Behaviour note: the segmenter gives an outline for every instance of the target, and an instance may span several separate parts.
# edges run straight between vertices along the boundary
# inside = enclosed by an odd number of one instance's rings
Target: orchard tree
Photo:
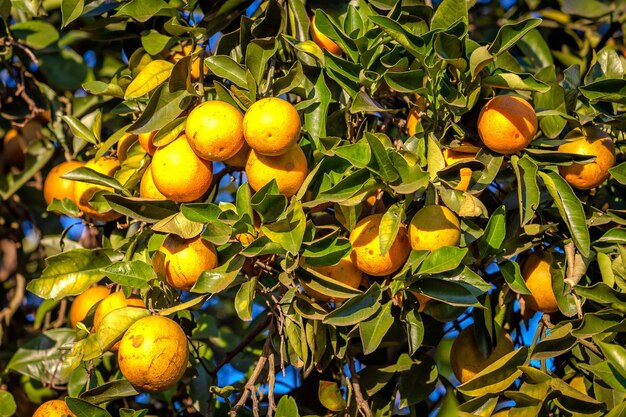
[[[626,8],[624,1],[572,0],[479,1],[163,0],[0,0],[0,133],[3,137],[0,186],[0,416],[365,416],[626,416],[626,140],[626,84],[623,36]]]

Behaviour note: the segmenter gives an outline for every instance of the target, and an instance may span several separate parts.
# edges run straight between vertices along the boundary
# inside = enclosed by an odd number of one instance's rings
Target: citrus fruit
[[[125,161],[128,155],[128,151],[131,146],[137,141],[137,136],[129,133],[124,133],[117,143],[117,156],[120,163]]]
[[[94,305],[105,298],[110,294],[110,290],[104,286],[96,286],[89,288],[75,298],[71,306],[69,314],[72,327],[76,328],[77,323],[83,320]]]
[[[140,185],[140,197],[142,198],[160,200],[165,200],[168,198],[160,192],[156,187],[153,177],[152,172],[152,165],[149,165],[143,173]]]
[[[425,310],[426,304],[432,300],[432,298],[422,294],[415,291],[410,291],[416,298],[419,304],[418,311],[418,312],[422,312]]]
[[[527,306],[535,311],[539,311],[543,313],[553,313],[559,310],[557,302],[552,286],[552,281],[550,268],[553,261],[553,257],[548,251],[536,251],[529,255],[523,264],[521,273],[531,294],[523,296]]]
[[[416,133],[418,124],[420,123],[420,119],[419,114],[416,109],[411,109],[407,117],[406,124],[407,131],[409,135],[410,136],[414,136]]]
[[[192,45],[185,45],[185,46],[174,48],[170,56],[170,61],[176,63],[181,59],[194,53],[202,50],[202,48],[198,46],[194,49],[193,49]],[[192,59],[191,66],[191,74],[192,80],[197,80],[200,76],[200,66],[202,62],[203,62],[199,56]]]
[[[384,214],[374,214],[364,218],[358,222],[350,234],[349,240],[352,245],[353,249],[350,255],[355,266],[364,273],[375,276],[382,276],[390,274],[400,268],[407,259],[411,249],[408,238],[406,227],[401,225],[394,241],[386,254],[382,255],[380,249],[379,228]]]
[[[127,298],[122,291],[117,291],[109,295],[100,301],[94,315],[93,326],[94,331],[97,332],[104,317],[111,312],[121,308],[128,307],[147,308],[142,300],[142,299],[137,296],[133,295]],[[109,349],[113,352],[117,351],[121,341],[117,341],[114,346]]]
[[[166,390],[178,382],[183,375],[187,366],[189,353],[186,335],[178,324],[169,318],[160,316],[150,316],[139,319],[131,325],[122,338],[118,353],[118,360],[120,369],[125,378],[133,385],[143,390],[150,391],[162,391]]]
[[[139,142],[142,147],[148,154],[152,156],[155,152],[157,148],[154,144],[153,140],[156,135],[158,131],[153,131],[151,132],[138,134],[138,138]]]
[[[89,202],[96,192],[103,191],[114,191],[109,187],[83,182],[75,182],[74,187],[74,201],[80,210],[86,215],[96,220],[105,221],[110,221],[116,219],[122,215],[112,210],[105,212],[99,212],[91,206]],[[97,172],[111,177],[120,167],[120,163],[116,158],[105,156],[97,160],[93,159],[85,163],[84,167],[89,168]]]
[[[243,131],[245,139],[248,144],[256,153],[261,155],[276,156],[284,154],[290,150],[297,141],[300,133],[300,118],[298,112],[292,104],[279,98],[264,98],[251,105],[244,116],[243,121]]]
[[[535,111],[527,101],[518,97],[507,95],[501,95],[493,98],[482,108],[478,118],[478,132],[485,146],[495,152],[506,154],[517,153],[529,145],[537,131],[538,123]]]
[[[158,148],[152,159],[152,175],[157,189],[169,199],[181,202],[191,202],[201,197],[209,190],[213,176],[212,171],[212,163],[198,157],[188,143],[185,135],[181,135],[168,145]]]
[[[417,212],[411,221],[409,227],[409,238],[411,246],[414,250],[427,250],[432,251],[445,246],[458,246],[460,242],[461,232],[459,220],[453,212],[446,207],[438,205],[431,205],[424,207]]]
[[[503,331],[501,332],[495,347],[487,358],[484,357],[478,347],[475,337],[473,324],[460,332],[457,338],[453,342],[450,353],[450,361],[454,374],[462,384],[472,379],[476,374],[480,372],[488,366],[514,350],[514,345],[509,335]]]
[[[386,211],[385,205],[382,199],[378,200],[378,193],[382,190],[378,189],[369,195],[363,203],[366,212],[371,212],[373,208],[375,213],[382,213]]]
[[[603,183],[609,177],[609,170],[615,163],[615,146],[610,136],[600,129],[593,127],[590,127],[581,129],[577,128],[569,132],[564,139],[580,138],[579,139],[565,143],[559,146],[558,151],[563,152],[581,155],[596,156],[595,160],[587,164],[573,163],[568,166],[560,166],[559,170],[564,179],[573,187],[584,190],[594,188]]]
[[[27,146],[27,142],[23,135],[16,129],[12,128],[7,131],[3,139],[3,155],[6,164],[20,169],[23,168],[25,160],[25,153]]]
[[[204,159],[212,161],[223,161],[235,156],[244,144],[242,125],[243,117],[237,108],[226,102],[214,100],[204,102],[197,106],[191,111],[186,120],[185,133],[189,144],[198,156]]]
[[[304,182],[308,174],[308,166],[306,157],[301,148],[297,145],[293,145],[287,152],[279,156],[268,156],[260,154],[252,148],[247,161],[245,171],[250,185],[256,192],[272,180],[276,180],[279,192],[288,198],[296,194]]]
[[[311,29],[312,37],[314,41],[320,48],[328,50],[331,53],[337,55],[341,54],[342,51],[340,47],[332,40],[318,30],[315,24],[315,16],[312,16],[311,21]]]
[[[224,163],[232,167],[239,168],[245,168],[246,164],[250,152],[250,148],[245,141],[240,150],[232,157],[225,160]]]
[[[59,417],[68,416],[75,417],[75,414],[73,414],[67,405],[65,401],[61,400],[51,400],[46,402],[39,406],[33,415],[33,417]]]
[[[314,267],[312,265],[311,269],[331,279],[339,282],[353,288],[358,288],[361,282],[363,275],[362,271],[355,267],[352,261],[349,257],[341,259],[337,264],[328,266]],[[314,290],[304,283],[300,282],[305,292],[310,296],[320,301],[325,302],[329,301],[332,299],[337,302],[346,300],[345,298],[335,297],[331,297]]]
[[[447,148],[443,149],[443,155],[447,166],[462,161],[475,159],[476,154],[463,152],[458,151]],[[472,169],[465,167],[459,170],[460,180],[455,189],[462,191],[467,191],[469,186],[472,174]]]
[[[83,162],[73,161],[67,161],[61,163],[50,170],[44,182],[43,191],[45,201],[49,205],[52,203],[53,199],[62,200],[65,198],[74,201],[74,190],[76,182],[68,179],[61,178],[61,176],[79,167],[83,166]]]
[[[183,239],[175,235],[169,235],[164,241],[155,255],[153,266],[156,272],[164,276],[169,284],[173,287],[180,290],[189,290],[195,284],[202,272],[217,267],[218,263],[217,253],[213,244],[205,240],[201,236],[191,239]]]

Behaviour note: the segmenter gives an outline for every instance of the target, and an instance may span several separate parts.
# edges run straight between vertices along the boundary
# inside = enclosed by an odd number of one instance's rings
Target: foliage
[[[29,415],[40,401],[61,396],[77,416],[207,415],[429,415],[491,415],[498,408],[515,404],[514,416],[624,415],[626,400],[626,231],[626,163],[624,157],[626,86],[623,29],[624,2],[525,0],[504,9],[497,1],[442,0],[436,8],[419,1],[362,0],[347,2],[265,0],[170,1],[1,0],[0,134],[36,121],[43,126],[40,136],[29,143],[23,167],[10,165],[5,146],[0,183],[1,237],[0,416]],[[41,190],[46,173],[61,161],[115,155],[122,136],[158,131],[153,143],[163,147],[182,133],[187,112],[204,100],[223,100],[244,112],[255,100],[276,95],[293,102],[303,120],[300,144],[307,156],[310,172],[297,195],[287,200],[273,182],[253,193],[240,169],[218,164],[210,191],[201,201],[181,204],[139,198],[139,182],[151,158],[137,143],[113,178],[82,167],[66,177],[111,187],[91,199],[98,211],[114,210],[123,216],[115,221],[66,223],[81,213],[70,200],[56,201],[46,208]],[[166,392],[142,395],[120,375],[115,355],[106,351],[144,311],[128,307],[105,320],[97,333],[66,325],[69,300],[99,281],[141,294],[151,312],[174,318],[188,334],[191,362],[181,382]],[[419,209],[438,201],[458,215],[462,231],[461,246],[412,252],[404,266],[390,276],[365,278],[358,290],[316,273],[313,267],[335,264],[352,250],[347,236],[360,218],[386,206],[379,234],[383,253]],[[512,92],[534,104],[540,129],[528,149],[506,157],[479,146],[476,156],[447,166],[441,149],[460,145],[462,140],[480,144],[475,122],[488,97]],[[574,190],[559,174],[558,167],[594,159],[556,151],[570,129],[592,125],[612,134],[618,158],[605,184],[590,191]],[[191,239],[199,234],[217,247],[221,266],[204,272],[189,293],[173,290],[152,268],[153,256],[168,233]],[[516,349],[459,386],[449,368],[449,336],[473,321],[480,351],[488,353],[502,330],[514,334]],[[551,273],[559,310],[536,321],[520,296],[529,293],[519,268],[533,247],[550,249],[557,258]],[[309,19],[314,12],[316,28],[344,51],[335,56],[311,41]],[[301,283],[326,296],[346,299],[343,303],[319,302],[302,291]],[[277,381],[286,372],[297,375],[297,383],[279,393]],[[406,118],[415,109],[420,119],[415,135],[407,135]],[[192,54],[172,63],[168,51],[191,45]],[[468,191],[456,189],[463,168],[472,172]],[[587,394],[567,384],[581,374]],[[532,340],[523,340],[530,323],[537,323]],[[195,58],[202,61],[198,78],[191,75]],[[244,245],[236,236],[250,232],[253,241]],[[233,382],[225,370],[242,374]],[[433,299],[425,305],[415,295]]]

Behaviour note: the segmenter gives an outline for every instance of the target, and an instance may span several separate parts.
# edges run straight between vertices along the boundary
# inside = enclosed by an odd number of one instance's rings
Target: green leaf
[[[495,255],[500,252],[502,242],[504,241],[506,234],[506,209],[504,204],[496,209],[490,218],[483,235],[479,241],[478,244],[479,253],[482,258],[486,258]]]
[[[522,276],[520,271],[520,267],[518,263],[514,261],[508,260],[504,260],[499,266],[501,272],[508,286],[515,292],[519,294],[531,294],[530,290],[528,289]]]
[[[375,158],[383,180],[390,182],[396,181],[399,177],[399,175],[390,159],[386,149],[378,136],[365,131],[365,137],[367,141],[372,149],[372,152]]]
[[[281,245],[286,250],[294,255],[298,253],[303,240],[306,227],[306,217],[302,208],[302,203],[297,200],[292,200],[294,201],[287,212],[279,217],[275,222],[262,226],[260,231],[272,241]]]
[[[256,276],[248,281],[244,282],[239,288],[235,297],[234,303],[235,309],[239,318],[244,321],[248,321],[252,320],[252,307],[256,288],[257,280]]]
[[[14,398],[12,394],[6,391],[0,391],[0,417],[10,417],[14,415],[17,409],[17,406]]]
[[[621,103],[626,103],[626,80],[622,79],[605,79],[596,81],[580,87],[579,90],[583,96],[593,102],[599,101],[603,101]]]
[[[291,397],[287,395],[283,395],[280,399],[277,405],[275,417],[299,417],[298,407],[296,401]]]
[[[546,83],[536,79],[532,74],[519,74],[503,72],[498,72],[483,78],[482,81],[482,85],[497,88],[525,91],[539,92],[544,93],[550,91],[550,86]]]
[[[565,13],[592,19],[601,17],[608,14],[612,13],[612,8],[608,5],[600,1],[594,0],[563,0],[561,11]]]
[[[142,290],[149,288],[149,281],[156,278],[156,274],[151,266],[144,262],[139,260],[134,260],[132,261],[122,261],[114,263],[102,269],[102,272],[114,282],[121,285],[132,288],[136,288]]]
[[[506,24],[501,26],[495,39],[489,48],[489,52],[495,55],[499,55],[512,47],[531,30],[541,24],[542,20],[540,19],[528,19],[512,24]]]
[[[40,66],[40,70],[45,77],[49,85],[60,90],[74,90],[79,88],[83,82],[87,81],[88,69],[84,61],[80,55],[72,49],[68,48],[65,48],[55,51],[42,50],[38,55]],[[47,39],[52,39],[52,35],[51,37]]]
[[[515,172],[518,183],[517,189],[520,213],[520,225],[523,226],[532,220],[536,209],[539,207],[540,199],[540,192],[537,181],[538,166],[525,154],[521,159],[514,155],[511,158],[511,163]]]
[[[339,387],[336,382],[322,380],[319,383],[318,393],[318,397],[323,406],[331,411],[338,412],[344,410],[347,406],[346,402],[343,397]]]
[[[610,172],[611,177],[621,184],[626,186],[626,162],[622,163],[609,169],[609,174]]]
[[[600,349],[604,355],[607,360],[609,364],[616,372],[620,374],[622,379],[626,380],[626,349],[622,346],[615,344],[597,341],[596,340],[596,344]]]
[[[298,271],[298,280],[305,284],[313,290],[333,298],[340,298],[345,299],[353,297],[357,295],[362,295],[361,291],[346,285],[334,279],[331,279],[322,275],[306,265],[301,265],[301,270]]]
[[[256,39],[246,46],[246,57],[245,61],[247,69],[251,72],[258,86],[261,86],[261,83],[265,77],[265,70],[268,62],[276,52],[278,48],[278,44],[275,39],[269,38],[271,39]]]
[[[107,382],[92,389],[84,392],[80,395],[80,399],[93,404],[102,404],[114,400],[132,396],[140,394],[140,392],[135,388],[125,379],[121,380],[116,380]]]
[[[461,248],[454,246],[444,246],[429,253],[428,255],[421,265],[418,270],[418,274],[435,274],[456,269],[460,264],[467,253],[468,249],[466,248]]]
[[[68,406],[73,413],[78,417],[113,417],[105,409],[101,408],[81,399],[67,397],[65,401]]]
[[[277,185],[275,180],[272,180],[271,182],[264,186],[254,194],[251,200],[251,204],[254,211],[258,213],[263,223],[264,222],[271,222],[276,220],[284,211],[287,205],[287,200],[283,195],[279,193]]]
[[[507,389],[523,372],[517,368],[525,363],[528,357],[528,348],[524,346],[504,356],[484,369],[467,382],[457,387],[459,391],[466,395],[474,397],[499,393]]]
[[[50,46],[59,40],[59,33],[53,25],[43,20],[28,20],[13,24],[10,28],[13,35],[18,39],[22,39],[27,46],[36,49],[42,49]]]
[[[113,189],[127,195],[130,194],[116,179],[107,175],[98,172],[90,168],[83,167],[79,167],[61,176],[61,178],[93,184],[113,188]]]
[[[626,313],[626,294],[616,291],[610,287],[603,283],[598,283],[588,287],[581,286],[579,285],[574,288],[575,293],[581,296],[612,308],[621,312]]]
[[[73,116],[67,115],[63,115],[62,118],[69,126],[72,132],[75,136],[80,138],[92,144],[97,145],[98,141],[95,136],[93,132],[79,120]]]
[[[153,60],[146,65],[129,85],[126,89],[125,94],[126,99],[141,97],[151,92],[164,82],[169,79],[171,73],[174,66],[173,63],[163,60]]]
[[[582,204],[568,183],[558,174],[554,172],[545,173],[540,171],[539,174],[553,199],[558,209],[561,216],[566,223],[578,250],[586,257],[590,257],[590,239],[589,230],[586,223],[586,216]]]
[[[310,97],[311,104],[304,111],[304,123],[309,133],[314,140],[319,140],[320,137],[325,137],[329,106],[331,101],[331,93],[328,87],[325,79],[324,72],[321,72],[316,81]]]
[[[26,156],[25,167],[19,174],[10,173],[0,175],[0,196],[2,200],[8,201],[10,197],[23,187],[26,183],[48,163],[54,154],[55,148],[50,144],[45,144],[42,142],[37,142],[29,146]]]
[[[118,9],[118,11],[114,16],[120,16],[129,17],[143,23],[148,21],[152,17],[158,15],[166,16],[175,15],[179,12],[170,8],[167,3],[162,0],[131,0]]]
[[[176,203],[170,200],[149,200],[137,198],[129,198],[114,194],[107,194],[105,197],[111,208],[117,212],[138,220],[149,223],[154,223],[179,213],[179,209]]]
[[[235,280],[244,263],[245,259],[246,258],[238,256],[220,266],[211,270],[202,272],[198,280],[190,291],[196,293],[207,293],[216,294],[228,288]]]
[[[84,0],[62,0],[61,6],[62,18],[62,27],[66,27],[70,23],[80,17],[83,12],[84,6]]]
[[[467,24],[468,20],[468,7],[465,0],[443,0],[437,8],[431,22],[431,30],[440,29],[446,30],[459,20]]]
[[[549,335],[538,343],[532,350],[531,359],[536,360],[543,360],[559,356],[571,350],[578,343],[576,338],[570,334],[573,328],[572,323],[567,323],[562,325],[558,325],[552,328]]]
[[[409,346],[409,354],[413,355],[422,344],[424,337],[425,330],[421,315],[414,309],[408,311],[402,320],[405,324],[406,333]]]
[[[138,307],[123,307],[112,311],[105,315],[99,325],[97,333],[95,334],[98,345],[103,353],[107,351],[121,338],[131,325],[141,318],[146,317],[150,314],[147,309]]]
[[[376,350],[391,327],[394,321],[394,319],[391,313],[392,301],[388,301],[377,313],[359,324],[359,330],[360,336],[363,346],[363,354],[368,355]]]
[[[379,239],[381,255],[386,255],[395,241],[401,226],[403,215],[404,217],[404,205],[399,203],[398,203],[391,206],[383,215],[379,228]]]
[[[110,265],[111,261],[104,250],[100,249],[91,250],[79,248],[52,256],[47,259],[47,266],[43,271],[40,278],[33,279],[26,287],[29,291],[45,299],[60,299],[67,296],[80,294],[90,286],[105,276],[102,269]]]
[[[186,107],[185,99],[189,97],[189,93],[184,90],[173,92],[169,92],[167,85],[161,85],[154,93],[151,97],[145,110],[133,124],[129,127],[129,131],[136,134],[143,133],[148,133],[163,128],[178,117]]]
[[[205,62],[211,72],[218,77],[226,79],[238,86],[242,88],[247,88],[247,81],[245,69],[231,58],[223,55],[214,55],[206,58]]]
[[[363,321],[367,319],[377,312],[380,308],[380,299],[382,295],[381,289],[378,283],[374,283],[365,293],[357,295],[348,300],[344,304],[327,315],[322,322],[336,326],[349,326]]]

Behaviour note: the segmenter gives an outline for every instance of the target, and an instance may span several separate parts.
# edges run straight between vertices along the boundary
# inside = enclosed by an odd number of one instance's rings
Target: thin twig
[[[361,390],[360,383],[360,377],[356,371],[354,363],[354,359],[349,351],[346,355],[351,376],[350,380],[353,388],[355,397],[360,414],[364,417],[371,417],[372,413],[368,403],[364,398]]]
[[[253,406],[252,412],[255,417],[259,417],[258,402],[258,398],[256,392],[256,382],[260,376],[267,362],[268,357],[271,352],[271,338],[268,337],[263,348],[263,352],[258,361],[250,377],[246,383],[242,394],[237,402],[229,413],[229,416],[236,417],[240,408],[244,406],[248,398],[248,394],[252,398]]]

